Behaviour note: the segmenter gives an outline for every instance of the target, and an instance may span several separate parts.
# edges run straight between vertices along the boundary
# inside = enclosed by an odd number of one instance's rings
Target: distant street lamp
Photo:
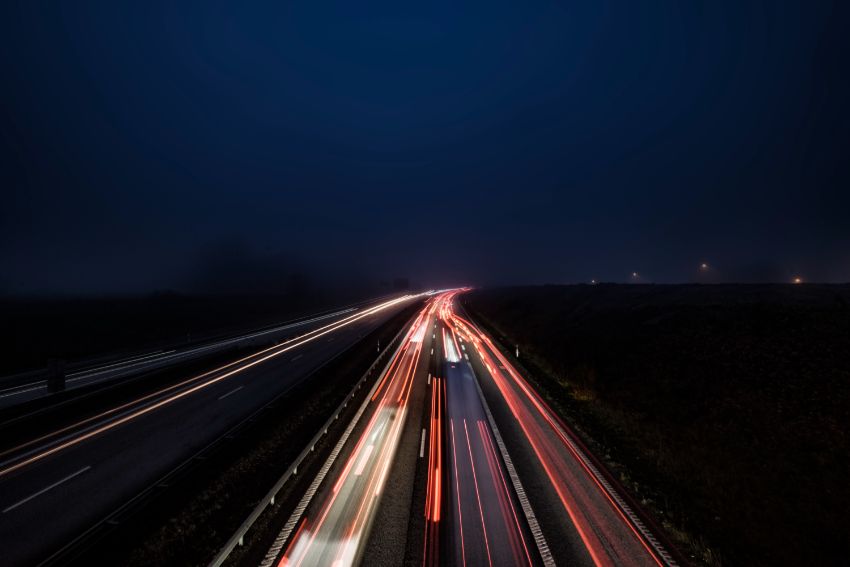
[[[794,284],[800,284],[803,282],[802,278],[798,276],[799,277],[794,277],[792,281],[793,281]]]
[[[710,266],[706,263],[704,262],[700,264],[700,270],[703,271],[708,271],[709,267]]]
[[[640,277],[639,273],[637,272],[632,272],[631,276],[633,280],[638,280]]]

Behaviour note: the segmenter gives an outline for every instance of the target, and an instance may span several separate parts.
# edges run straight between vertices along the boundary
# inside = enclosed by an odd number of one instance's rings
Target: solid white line
[[[64,483],[82,474],[91,469],[91,466],[87,466],[69,475],[33,494],[8,507],[3,510],[4,514],[19,507],[20,506]]]
[[[424,448],[426,435],[426,431],[423,427],[422,431],[419,456],[421,458],[425,457],[424,456]]]
[[[75,376],[82,374],[94,373],[102,371],[106,371],[115,367],[124,366],[150,358],[159,357],[175,352],[175,350],[170,350],[166,352],[160,351],[126,359],[110,364],[93,368],[91,369],[74,372],[67,375],[69,378]]]
[[[244,388],[244,385],[240,385],[240,386],[219,397],[218,400],[221,400],[235,393]]]
[[[47,388],[46,383],[45,385],[37,386],[4,394],[0,394],[0,398],[8,397],[10,396],[17,395],[28,392]]]

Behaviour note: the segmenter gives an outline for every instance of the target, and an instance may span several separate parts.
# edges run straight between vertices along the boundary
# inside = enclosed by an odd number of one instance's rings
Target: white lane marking
[[[295,356],[291,359],[291,362],[294,362],[303,357],[303,354],[299,354]]]
[[[431,381],[431,375],[432,374],[428,373],[428,385],[430,385]]]
[[[244,388],[244,385],[241,385],[236,388],[226,393],[218,398],[218,400],[222,400],[227,397],[235,393]]]
[[[3,510],[4,514],[19,507],[24,504],[70,480],[86,472],[91,469],[91,466],[87,466],[59,480],[37,492],[9,506]]]
[[[366,448],[362,457],[355,471],[355,476],[359,476],[361,475],[372,452],[375,446],[371,444],[366,447]]]
[[[424,428],[423,427],[422,432],[420,446],[419,458],[423,458],[424,456],[424,449],[426,434],[426,429]]]
[[[0,398],[2,398],[37,390],[46,389],[48,385],[44,384],[46,385],[37,386],[4,394],[0,394]]]
[[[431,355],[435,354],[434,353],[434,349],[432,347],[431,349]]]

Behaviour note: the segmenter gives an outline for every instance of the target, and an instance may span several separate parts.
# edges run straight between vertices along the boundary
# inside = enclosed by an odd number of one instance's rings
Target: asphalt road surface
[[[482,331],[455,311],[455,298],[459,291],[447,291],[434,296],[422,310],[368,404],[368,424],[345,442],[346,447],[325,478],[314,479],[320,488],[297,522],[290,518],[292,533],[279,555],[267,556],[266,564],[283,566],[352,565],[361,561],[364,549],[387,539],[369,531],[382,510],[394,511],[398,507],[380,501],[388,486],[402,479],[411,484],[415,476],[395,462],[412,388],[425,390],[427,425],[421,432],[417,477],[426,479],[427,489],[409,506],[410,514],[425,514],[423,533],[406,541],[408,552],[377,554],[393,565],[401,565],[404,557],[425,565],[530,565],[627,566],[676,565],[675,561],[605,475],[600,472],[583,446]],[[406,489],[395,494],[416,494]]]
[[[554,413],[493,344],[490,338],[465,318],[451,311],[447,319],[458,335],[465,338],[470,359],[502,432],[522,480],[526,484],[529,501],[535,511],[557,564],[609,566],[632,566],[675,565],[674,560],[649,529],[595,465],[579,442],[570,434],[569,429]]]
[[[432,316],[427,306],[421,312],[403,340],[401,346],[371,395],[368,422],[358,436],[350,439],[354,446],[345,460],[340,461],[316,496],[279,561],[280,565],[318,566],[335,565],[350,565],[357,562],[362,555],[391,468],[408,412],[408,404],[412,387],[424,377],[421,371],[431,351],[423,353],[426,332]]]
[[[446,403],[447,453],[449,481],[446,486],[448,534],[448,547],[454,554],[444,558],[444,565],[486,565],[509,566],[532,565],[533,543],[529,541],[524,517],[511,487],[479,396],[472,368],[465,356],[465,344],[453,332],[443,326],[440,330],[444,345],[445,361],[443,365]]]
[[[321,364],[347,348],[365,334],[378,327],[419,298],[404,297],[337,315],[301,336],[206,373],[198,375],[88,419],[15,447],[4,447],[0,456],[0,536],[3,566],[40,563],[142,490],[272,399],[297,384]]]
[[[66,374],[65,389],[69,390],[114,381],[205,357],[241,345],[258,344],[262,341],[271,342],[294,332],[303,333],[356,311],[357,307],[351,306],[329,312],[301,318],[268,328],[203,344],[154,352],[145,353],[94,366],[71,371]],[[0,408],[8,407],[49,395],[47,379],[39,378],[0,387]],[[16,379],[14,376],[2,378],[2,384],[7,384]]]

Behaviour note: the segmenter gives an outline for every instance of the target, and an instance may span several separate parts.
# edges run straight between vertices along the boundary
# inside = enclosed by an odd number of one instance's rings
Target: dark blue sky
[[[720,278],[738,280],[786,279],[798,273],[810,280],[850,281],[850,210],[848,13],[842,2],[419,2],[267,2],[4,2],[0,16],[2,91],[3,206],[0,212],[0,292],[98,292],[203,287],[225,260],[258,272],[299,271],[319,278],[407,276],[422,283],[531,283],[626,279],[633,269],[654,281],[691,281],[699,261],[709,261]]]

